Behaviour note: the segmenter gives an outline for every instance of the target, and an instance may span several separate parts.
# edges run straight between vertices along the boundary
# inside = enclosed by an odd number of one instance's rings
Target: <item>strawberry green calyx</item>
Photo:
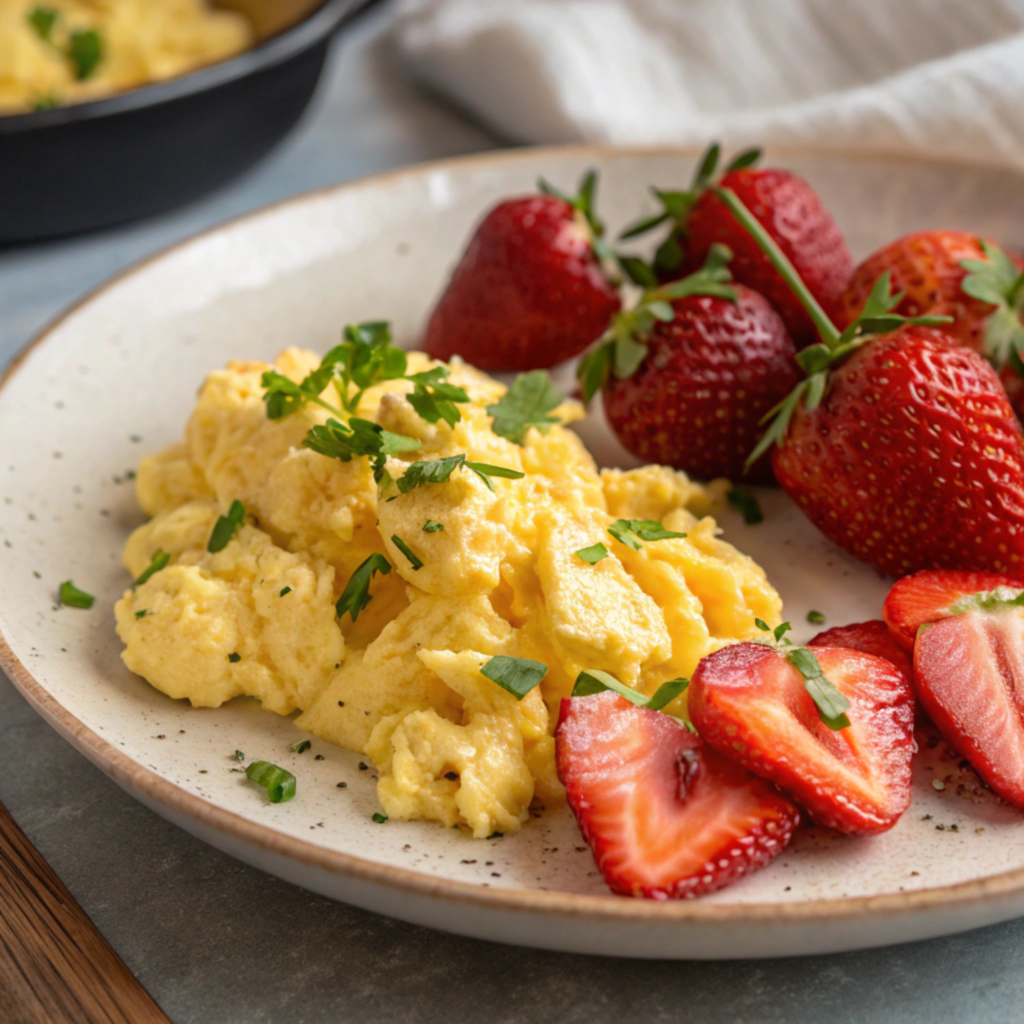
[[[671,228],[668,235],[656,250],[653,263],[654,270],[659,273],[670,273],[680,269],[685,255],[682,241],[686,234],[690,212],[697,201],[715,179],[721,152],[719,144],[714,141],[703,154],[689,190],[663,190],[652,187],[651,192],[663,208],[659,213],[640,219],[627,227],[620,235],[620,240],[628,240],[642,235],[664,224],[669,224]],[[760,159],[762,152],[758,147],[742,152],[727,165],[726,173],[752,166]]]
[[[596,216],[596,204],[595,200],[598,177],[597,170],[589,169],[585,173],[580,183],[577,194],[571,195],[556,188],[542,178],[538,180],[538,188],[540,192],[562,200],[570,205],[577,213],[579,218],[589,231],[591,247],[598,260],[609,266],[617,265],[617,258],[613,249],[604,237],[605,223]],[[607,274],[614,285],[619,283],[614,274]]]
[[[995,307],[986,324],[984,339],[984,355],[999,369],[1009,364],[1020,375],[1024,376],[1024,322],[1024,271],[1019,271],[1011,259],[998,245],[982,240],[981,245],[987,259],[963,259],[959,264],[967,273],[961,283],[961,289],[965,294]]]
[[[859,315],[844,331],[840,332],[804,283],[790,260],[733,190],[711,186],[712,191],[728,208],[737,222],[747,232],[800,303],[817,330],[820,341],[797,353],[797,361],[808,376],[777,406],[766,415],[765,422],[770,421],[768,428],[746,461],[747,470],[774,444],[782,442],[793,414],[801,401],[810,412],[819,405],[827,390],[828,372],[876,335],[887,333],[907,324],[938,326],[953,321],[949,316],[906,317],[892,312],[902,299],[902,293],[892,294],[890,273],[886,272],[876,281]]]
[[[662,286],[648,288],[634,308],[617,314],[606,332],[581,361],[577,372],[585,401],[589,401],[601,387],[610,373],[619,379],[626,379],[634,375],[647,355],[648,347],[645,340],[658,322],[668,323],[676,319],[672,301],[695,295],[709,295],[736,302],[736,294],[727,265],[733,254],[727,247],[715,244],[711,249],[703,268],[689,276]]]

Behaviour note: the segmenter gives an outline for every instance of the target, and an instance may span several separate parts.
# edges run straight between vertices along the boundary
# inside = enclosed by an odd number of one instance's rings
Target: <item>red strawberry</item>
[[[434,359],[449,360],[454,354],[483,369],[493,371],[519,371],[552,366],[580,353],[600,336],[621,305],[618,292],[605,275],[593,246],[602,229],[591,210],[596,177],[591,172],[584,180],[579,197],[573,199],[549,194],[528,196],[504,201],[491,210],[476,230],[426,328],[422,348]]]
[[[701,736],[714,748],[775,785],[806,809],[816,822],[849,834],[870,834],[890,829],[909,805],[913,746],[913,697],[906,674],[888,661],[850,649],[818,648],[814,651],[820,671],[849,703],[848,725],[833,729],[823,721],[808,689],[811,679],[791,660],[795,654],[810,652],[780,650],[766,644],[749,642],[727,646],[700,661],[689,688],[689,712]]]
[[[714,752],[667,714],[636,706],[611,690],[599,694],[563,700],[556,736],[557,768],[575,816],[608,885],[619,894],[659,899],[690,898],[720,889],[770,862],[788,843],[800,819],[796,808],[763,782]]]
[[[854,264],[841,230],[809,184],[789,171],[766,169],[743,169],[727,173],[719,185],[735,191],[794,265],[811,294],[829,314],[836,310]],[[799,348],[817,341],[814,325],[779,274],[714,193],[707,190],[696,203],[689,217],[689,260],[701,263],[714,242],[726,245],[735,253],[731,269],[736,280],[762,293],[777,310]]]
[[[857,322],[840,334],[814,299],[784,255],[734,193],[720,191],[736,218],[774,261],[817,325],[822,342],[799,353],[798,362],[810,374],[787,399],[754,454],[775,444],[771,460],[777,480],[819,529],[843,548],[882,571],[899,575],[925,568],[1008,570],[1024,552],[1024,439],[995,372],[980,356],[920,320],[910,321],[894,312],[887,274],[877,283]]]
[[[654,191],[665,211],[632,225],[621,236],[628,239],[668,221],[673,227],[656,254],[655,266],[663,280],[703,265],[713,244],[724,244],[736,255],[732,269],[735,280],[761,293],[777,309],[798,348],[817,340],[813,324],[766,257],[738,226],[709,186],[714,179],[720,148],[714,143],[704,155],[691,188],[686,192]],[[809,184],[791,172],[778,169],[753,169],[761,151],[749,150],[730,162],[719,184],[736,192],[790,259],[819,303],[830,313],[838,309],[840,298],[854,265],[841,230]]]
[[[733,299],[711,295],[690,295],[670,302],[674,318],[666,322],[658,319],[640,339],[647,352],[631,375],[605,374],[604,403],[607,419],[625,448],[645,461],[671,465],[699,478],[729,477],[736,480],[743,476],[745,462],[763,432],[760,420],[794,388],[800,379],[794,345],[778,315],[761,295],[741,285],[732,286]],[[773,480],[769,459],[761,459],[748,474],[751,481],[769,483]],[[619,315],[623,319],[636,316],[636,311]]]
[[[917,692],[922,706],[950,744],[967,758],[985,782],[1007,801],[1024,810],[1024,723],[1020,696],[1024,691],[1024,613],[1018,604],[982,601],[981,606],[922,627],[913,648]]]
[[[879,276],[889,271],[893,290],[904,294],[895,311],[905,315],[940,314],[954,318],[944,329],[950,336],[990,359],[999,371],[1019,416],[1024,412],[1024,381],[1021,377],[1020,352],[1024,346],[1024,327],[1020,318],[1024,308],[1024,255],[1000,249],[993,241],[960,231],[937,230],[909,233],[877,251],[857,267],[844,292],[837,322],[843,327],[855,320]]]
[[[894,637],[886,623],[881,620],[871,620],[864,622],[831,628],[816,635],[806,646],[813,648],[822,647],[844,648],[857,651],[887,660],[903,672],[908,680],[912,681],[912,665],[910,659]]]

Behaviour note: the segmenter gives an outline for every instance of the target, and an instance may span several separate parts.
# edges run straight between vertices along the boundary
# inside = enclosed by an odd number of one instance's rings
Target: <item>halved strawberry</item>
[[[720,889],[770,862],[787,845],[799,821],[799,811],[770,786],[712,751],[673,717],[635,705],[611,690],[599,694],[563,700],[556,736],[557,766],[570,804],[598,866],[611,889],[619,894],[657,899],[690,898]]]
[[[1024,810],[1024,607],[1004,602],[992,603],[928,624],[918,633],[914,649],[914,664],[917,693],[925,710],[948,741],[960,753],[967,758],[987,784],[1007,801]]]
[[[1024,591],[1024,582],[1001,574],[986,572],[924,570],[901,578],[891,587],[883,605],[883,617],[894,637],[909,653],[914,651],[915,637],[920,626],[944,619],[975,606],[988,595],[996,599],[1009,599]]]
[[[910,802],[913,713],[913,697],[906,675],[886,660],[850,649],[818,647],[814,652],[823,674],[849,702],[848,725],[834,730],[823,722],[801,674],[784,651],[765,644],[750,642],[728,646],[702,660],[691,681],[688,705],[691,717],[705,742],[760,776],[773,782],[805,809],[816,822],[849,834],[871,834],[891,829]]]
[[[887,624],[881,620],[870,620],[864,622],[831,628],[816,635],[806,646],[814,648],[823,647],[845,648],[880,657],[890,662],[906,674],[908,680],[912,681],[912,668],[911,659],[894,638]]]

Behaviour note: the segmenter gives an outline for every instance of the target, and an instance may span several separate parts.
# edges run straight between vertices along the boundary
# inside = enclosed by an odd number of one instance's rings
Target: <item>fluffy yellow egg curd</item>
[[[470,829],[476,837],[519,830],[533,801],[547,804],[563,796],[555,771],[553,732],[560,704],[582,670],[599,669],[649,695],[666,681],[690,674],[702,657],[726,644],[760,635],[754,617],[778,623],[782,603],[760,567],[718,536],[707,491],[665,466],[600,471],[568,423],[583,417],[583,407],[568,400],[553,411],[557,424],[527,429],[522,446],[496,433],[488,408],[506,393],[504,385],[456,360],[447,379],[469,394],[456,424],[426,422],[410,404],[411,381],[394,380],[371,387],[359,402],[358,416],[420,443],[420,449],[390,456],[379,484],[369,457],[344,462],[301,445],[308,432],[331,415],[311,403],[277,420],[269,419],[260,380],[268,364],[237,361],[207,377],[181,443],[142,461],[137,474],[137,498],[151,520],[130,535],[124,564],[136,579],[162,550],[170,562],[120,598],[115,612],[126,665],[171,697],[209,708],[246,694],[282,716],[298,711],[297,727],[369,757],[379,769],[379,800],[391,819],[426,819]],[[523,473],[520,479],[491,476],[491,484],[462,466],[446,479],[403,492],[395,485],[415,462],[455,456]],[[480,668],[496,654],[546,664],[543,682],[521,700],[482,674]],[[376,553],[394,568],[370,579],[370,600],[354,620],[334,606],[358,568]],[[635,551],[607,531],[619,518],[656,520],[686,537],[645,541]],[[246,519],[221,551],[206,550],[215,524],[236,501],[244,505]],[[321,364],[312,352],[288,349],[273,367],[296,383]],[[577,553],[600,542],[609,554],[591,565]],[[409,374],[437,366],[421,354],[409,353]],[[685,693],[668,710],[685,717]]]
[[[207,0],[47,0],[39,4],[22,0],[0,0],[0,115],[91,100],[174,77],[233,56],[255,45],[255,34],[250,22],[235,12],[215,9]]]

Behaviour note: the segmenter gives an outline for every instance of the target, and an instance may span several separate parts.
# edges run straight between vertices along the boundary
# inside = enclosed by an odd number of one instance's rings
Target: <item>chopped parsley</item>
[[[637,706],[659,711],[686,690],[689,684],[689,679],[679,678],[663,683],[652,696],[648,697],[620,681],[610,674],[600,670],[584,670],[578,676],[572,692],[572,697],[587,696],[609,690],[613,690]]]
[[[369,592],[369,587],[373,574],[377,572],[387,576],[393,569],[389,561],[380,553],[375,553],[370,556],[354,571],[336,605],[336,613],[340,619],[346,612],[350,614],[353,622],[357,620],[359,613],[366,608],[372,598]]]
[[[461,414],[455,403],[464,403],[470,400],[467,392],[462,388],[448,382],[449,370],[444,366],[437,366],[425,371],[409,375],[404,378],[414,383],[414,391],[405,397],[420,417],[432,425],[442,419],[450,426],[454,427],[461,419]]]
[[[392,535],[391,540],[399,550],[408,560],[413,570],[417,571],[423,567],[424,563],[417,557],[403,540],[397,535]]]
[[[499,655],[492,658],[480,667],[481,674],[521,700],[542,681],[548,671],[548,666],[543,663],[527,659]]]
[[[87,610],[93,606],[95,600],[94,596],[89,594],[75,586],[70,579],[61,583],[59,590],[59,599],[61,605]]]
[[[592,565],[596,564],[608,556],[609,552],[603,543],[598,542],[591,546],[576,551],[575,554],[583,561]]]
[[[383,823],[388,822],[389,818],[387,814],[382,812],[375,812],[372,816],[372,820],[376,823]]]
[[[753,493],[741,487],[734,486],[728,491],[727,498],[729,504],[739,512],[747,525],[755,525],[764,521],[764,514],[757,498]]]
[[[161,549],[158,549],[149,565],[135,581],[132,586],[132,590],[147,582],[153,575],[166,567],[170,559],[170,555]]]
[[[230,663],[235,664],[241,661],[241,656],[236,652],[231,652],[227,657],[227,659]]]
[[[34,107],[34,111],[43,111],[57,108],[60,104],[58,100],[53,94],[40,96],[35,102]]]
[[[291,746],[292,751],[298,754],[302,754],[311,747],[311,741],[308,739],[302,739]]]
[[[476,474],[493,493],[494,488],[490,477],[494,476],[512,479],[522,478],[525,474],[520,471],[493,465],[468,461],[463,453],[435,460],[424,460],[411,463],[403,476],[396,481],[399,491],[404,494],[418,487],[430,484],[447,482],[456,468],[462,467]]]
[[[504,396],[496,403],[489,405],[486,410],[493,418],[493,433],[522,446],[529,428],[534,427],[544,432],[559,421],[558,417],[549,415],[563,400],[547,372],[543,370],[535,370],[518,376]]]
[[[207,545],[207,552],[216,553],[224,549],[234,536],[240,526],[244,523],[246,512],[243,504],[237,500],[233,500],[226,515],[220,516],[214,526]]]
[[[94,29],[72,31],[69,37],[67,55],[76,79],[80,81],[86,80],[92,76],[103,59],[104,53],[104,45],[102,36]]]
[[[639,519],[619,519],[608,527],[608,533],[615,539],[634,550],[640,550],[642,543],[664,539],[686,538],[687,534],[668,530],[659,522],[653,520]]]
[[[812,651],[806,648],[796,648],[785,652],[785,656],[797,669],[804,678],[806,690],[816,705],[820,719],[832,730],[838,730],[849,727],[850,721],[845,713],[851,706],[849,701],[835,685],[825,676],[816,656]]]
[[[279,593],[279,597],[283,597],[292,592],[292,588],[290,586],[286,586],[281,589]]]
[[[56,9],[46,6],[35,6],[28,14],[28,22],[41,40],[50,41],[53,28],[60,15]]]
[[[291,773],[275,765],[263,760],[258,760],[249,765],[246,769],[247,778],[254,783],[264,788],[270,801],[274,803],[287,802],[294,798],[296,791],[296,778]]]
[[[380,482],[384,475],[387,456],[399,453],[419,450],[421,446],[419,440],[384,430],[380,425],[354,416],[347,424],[332,418],[326,424],[314,426],[303,441],[303,446],[324,455],[346,462],[361,456],[369,457],[373,466],[375,479]]]
[[[444,531],[444,527],[442,523],[434,520],[428,519],[422,528],[423,532],[431,533]]]
[[[245,757],[244,753],[240,750],[236,749],[234,753],[234,758],[239,761],[244,761]]]
[[[827,620],[824,614],[815,610],[808,611],[807,618],[808,623],[819,625],[826,623]]]
[[[148,609],[143,609],[135,612],[134,615],[137,620],[144,618],[148,613]]]

